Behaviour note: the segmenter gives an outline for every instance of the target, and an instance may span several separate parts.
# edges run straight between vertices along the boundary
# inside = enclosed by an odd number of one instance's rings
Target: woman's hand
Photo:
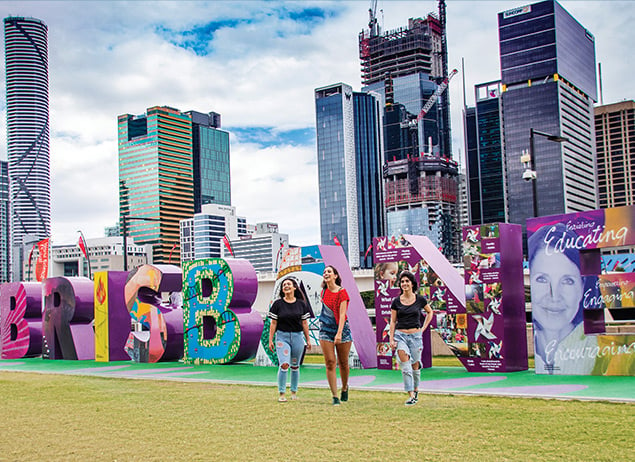
[[[393,350],[397,348],[397,342],[393,339],[390,340],[390,346],[392,350],[393,348]]]
[[[269,348],[271,351],[275,351],[274,348],[273,340],[271,339],[269,339]]]
[[[342,334],[338,332],[335,336],[334,339],[334,344],[341,344],[342,336]]]
[[[306,349],[307,353],[309,351],[311,351],[311,345],[307,340],[306,345]]]

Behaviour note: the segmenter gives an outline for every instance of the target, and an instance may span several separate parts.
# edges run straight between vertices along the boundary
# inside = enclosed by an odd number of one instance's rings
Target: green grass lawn
[[[176,382],[0,372],[0,416],[0,460],[128,461],[207,460],[365,460],[520,461],[635,460],[633,445],[635,407],[631,404],[458,396],[422,395],[418,406],[405,408],[403,393],[352,391],[349,402],[337,407],[331,406],[329,392],[324,389],[300,389],[298,401],[278,404],[276,388],[192,382]]]

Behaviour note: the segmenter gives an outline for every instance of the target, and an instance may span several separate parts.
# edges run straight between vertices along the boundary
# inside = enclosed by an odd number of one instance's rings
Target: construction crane
[[[378,30],[377,23],[376,13],[377,5],[377,0],[371,0],[371,4],[369,10],[369,24],[368,24],[371,37],[377,36],[379,32]]]
[[[432,107],[435,103],[440,95],[445,91],[448,86],[450,80],[458,73],[458,69],[453,69],[437,88],[426,103],[422,108],[416,119],[418,123],[427,113]]]

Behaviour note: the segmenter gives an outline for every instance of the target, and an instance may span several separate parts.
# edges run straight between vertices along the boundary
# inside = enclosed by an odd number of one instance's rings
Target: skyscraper
[[[597,208],[596,171],[596,156],[594,138],[593,102],[596,98],[595,52],[593,35],[580,24],[557,1],[550,0],[498,13],[499,42],[503,91],[502,96],[508,221],[524,225],[526,218],[533,215],[533,199],[540,216],[565,213]],[[530,133],[531,129],[556,137],[566,137],[569,141],[562,143],[551,141],[545,136],[533,136],[536,198],[533,197],[531,181],[524,181],[520,155],[531,148]]]
[[[424,152],[451,157],[451,136],[449,124],[449,97],[446,89],[422,120],[416,120],[423,106],[430,98],[445,77],[444,68],[445,62],[442,45],[444,38],[443,26],[439,18],[431,14],[424,18],[409,18],[408,27],[404,27],[382,33],[373,23],[372,18],[370,28],[359,33],[359,52],[362,70],[362,92],[375,92],[381,95],[386,107],[384,126],[386,145],[385,160],[401,159],[407,156]],[[397,145],[390,146],[391,139],[404,137],[400,156]],[[399,132],[407,133],[400,136]]]
[[[379,103],[375,96],[364,93],[353,92],[349,85],[340,83],[315,89],[320,212],[321,242],[326,245],[340,242],[346,253],[352,267],[372,267],[372,258],[366,256],[368,247],[372,245],[372,237],[383,234],[384,222],[381,169],[381,117]]]
[[[190,116],[172,108],[166,107],[151,107],[144,115],[136,116],[126,114],[118,116],[119,181],[121,228],[126,235],[133,237],[137,244],[153,244],[153,263],[169,263],[171,254],[174,262],[179,262],[179,220],[192,217],[194,213],[192,135],[192,124]]]
[[[10,253],[11,249],[10,242],[10,213],[9,190],[8,165],[8,161],[0,161],[0,283],[10,282]]]
[[[32,242],[50,236],[50,182],[48,72],[47,27],[43,22],[35,18],[15,17],[4,18],[5,44],[8,163],[10,201],[12,206],[11,212],[12,280],[21,280],[24,256],[30,249]]]
[[[167,263],[172,254],[172,261],[179,261],[179,221],[200,212],[205,204],[231,205],[230,180],[229,133],[220,129],[221,115],[215,112],[203,113],[195,111],[182,112],[171,107],[152,107],[144,115],[134,116],[127,114],[119,116],[120,204],[121,215],[130,217],[127,221],[128,234],[139,243],[149,243],[154,245],[154,263]]]
[[[475,86],[475,107],[465,109],[465,136],[467,159],[468,194],[470,225],[474,225],[499,222],[506,222],[506,214],[504,180],[505,175],[503,153],[502,111],[500,93],[500,81],[479,84]]]
[[[446,88],[448,79],[445,28],[445,2],[440,1],[438,16],[431,14],[424,18],[409,19],[408,26],[383,33],[379,28],[373,11],[371,9],[369,28],[359,33],[359,53],[362,70],[362,91],[380,94],[383,108],[384,168],[383,167],[386,219],[386,234],[397,235],[403,233],[428,235],[452,259],[459,259],[457,190],[458,172],[457,165],[452,159],[451,135],[449,119],[449,96]],[[432,105],[425,112],[421,112],[428,102]]]
[[[631,100],[595,107],[595,122],[597,157],[599,197],[599,208],[609,208],[630,205],[635,205],[635,101]]]
[[[217,204],[231,206],[230,157],[229,133],[221,129],[221,118],[220,114],[213,112],[206,114],[194,111],[189,111],[185,113],[190,116],[192,121],[194,208],[196,213],[201,212],[201,206],[205,204]]]

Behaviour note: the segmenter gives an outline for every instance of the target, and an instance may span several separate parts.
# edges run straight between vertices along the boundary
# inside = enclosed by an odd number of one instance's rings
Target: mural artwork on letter
[[[107,272],[95,272],[94,277],[94,303],[95,353],[95,360],[99,362],[122,361],[130,359],[125,347],[131,331],[131,316],[127,309],[124,297],[124,289],[129,272],[119,271],[109,271]]]
[[[15,283],[5,283],[0,286],[0,350],[2,359],[16,359],[27,357],[39,356],[42,352],[42,288],[40,283],[32,282],[19,282]]]
[[[132,271],[128,277],[124,291],[125,305],[132,319],[135,329],[129,333],[125,349],[131,359],[137,362],[152,362],[179,360],[183,354],[183,328],[181,292],[182,286],[181,268],[173,265],[150,265],[146,264]]]
[[[426,298],[434,313],[431,326],[469,372],[495,372],[527,369],[527,361],[522,264],[521,230],[518,225],[497,224],[480,227],[463,228],[465,250],[465,280],[432,242],[425,236],[406,235],[395,238],[380,237],[374,239],[376,329],[378,368],[392,369],[397,367],[389,343],[390,309],[392,300],[399,295],[398,276],[404,270],[412,272],[419,281],[418,292]],[[423,368],[432,366],[430,329],[423,334],[424,351],[422,357]]]
[[[252,265],[247,260],[211,258],[188,262],[184,262],[183,269],[184,274],[183,287],[184,300],[182,321],[186,328],[184,342],[184,361],[190,364],[224,364],[253,358],[256,354],[263,326],[262,316],[251,307],[257,296],[258,284],[256,273]]]

